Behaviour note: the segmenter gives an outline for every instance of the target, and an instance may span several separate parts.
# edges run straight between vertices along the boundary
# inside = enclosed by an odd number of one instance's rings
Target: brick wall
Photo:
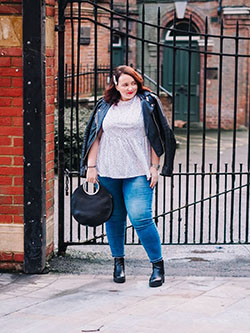
[[[23,222],[23,126],[22,71],[22,0],[1,0],[0,9],[0,28],[1,32],[0,36],[0,268],[11,269],[9,268],[22,269],[24,247]],[[53,214],[54,180],[54,76],[54,10],[55,0],[47,0],[46,37],[46,59],[47,63],[46,74],[46,145],[47,153],[46,157],[47,173],[47,192],[46,196],[47,208],[47,255],[53,251]]]
[[[8,263],[13,262],[17,263],[16,267],[20,267],[23,260],[23,156],[23,140],[22,107],[22,21],[21,14],[22,6],[21,1],[2,1],[0,7],[0,25],[1,31],[5,31],[0,41],[0,144],[0,239],[0,267],[10,267]]]

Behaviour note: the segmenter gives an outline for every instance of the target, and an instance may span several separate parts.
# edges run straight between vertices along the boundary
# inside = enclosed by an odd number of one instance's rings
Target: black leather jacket
[[[141,103],[145,127],[145,131],[149,141],[154,150],[159,157],[165,152],[164,162],[161,173],[164,176],[171,176],[173,171],[173,165],[176,147],[176,141],[173,132],[168,123],[163,110],[162,105],[158,97],[154,94],[150,92],[144,91],[142,94],[138,93],[139,98],[141,99]],[[111,105],[105,102],[102,97],[97,103],[95,108],[89,120],[85,130],[83,141],[80,169],[80,175],[85,177],[87,163],[88,153],[98,133],[102,126],[102,123]]]

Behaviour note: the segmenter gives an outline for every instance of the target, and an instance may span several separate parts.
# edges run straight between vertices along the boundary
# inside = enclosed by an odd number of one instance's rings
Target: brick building
[[[80,74],[93,72],[95,60],[95,47],[96,49],[97,65],[99,70],[103,69],[108,71],[110,64],[110,54],[111,50],[110,43],[110,28],[111,23],[110,16],[110,1],[102,0],[97,2],[100,7],[97,14],[96,14],[98,25],[95,25],[95,13],[92,6],[85,2],[78,4],[75,3],[66,7],[65,14],[66,18],[65,23],[65,39],[66,43],[65,56],[65,61],[67,74],[71,75],[72,71],[77,72],[77,60],[79,54],[79,70]],[[125,35],[128,28],[128,34],[136,35],[137,27],[135,22],[130,21],[127,28],[125,19],[126,11],[126,7],[125,2],[114,0],[113,10],[119,14],[113,16],[113,27],[116,31],[113,35],[112,51],[113,59],[113,67],[124,64],[126,57],[125,53],[126,45],[126,40]],[[85,75],[87,83],[83,83],[84,89],[80,91],[82,95],[88,95],[93,93],[93,74]],[[136,40],[129,40],[129,64],[135,66],[136,64]],[[138,12],[136,0],[130,0],[129,5],[129,16],[133,19],[138,18]],[[107,83],[107,74],[104,81],[100,76],[99,84],[101,91]],[[79,22],[78,17],[81,17],[81,22],[79,27]],[[84,81],[81,75],[79,80]],[[70,19],[74,17],[77,19]]]
[[[223,19],[223,36],[236,36],[236,25],[238,20],[240,37],[249,37],[250,31],[250,4],[248,0],[239,0],[207,1],[203,0],[175,1],[168,0],[152,1],[148,0],[142,1],[138,0],[139,18],[142,14],[142,4],[145,5],[145,15],[146,22],[155,23],[157,18],[157,11],[160,7],[160,25],[167,28],[172,28],[175,12],[177,13],[176,26],[178,30],[176,38],[176,45],[183,48],[188,47],[189,39],[185,31],[193,31],[192,42],[192,48],[198,51],[204,50],[204,35],[198,35],[205,33],[206,17],[208,21],[208,35],[213,35],[208,38],[207,48],[209,53],[220,53],[220,38],[216,37],[221,35],[221,23]],[[235,100],[234,92],[235,88],[235,63],[236,43],[234,39],[223,39],[223,53],[232,54],[232,56],[223,57],[222,72],[222,89],[221,94],[222,98],[221,113],[222,120],[221,127],[225,129],[232,129],[233,125],[234,104]],[[209,54],[207,58],[206,115],[206,123],[208,128],[218,128],[218,106],[220,59],[218,55]],[[191,56],[192,65],[191,70],[191,121],[198,122],[203,121],[204,69],[204,54],[193,52]],[[237,96],[237,125],[248,126],[249,76],[250,65],[249,58],[243,57],[238,59]],[[175,118],[185,121],[186,117],[187,100],[184,96],[187,92],[187,84],[189,53],[177,51],[176,63],[177,73],[176,91],[177,89]],[[173,63],[171,50],[166,47],[160,50],[162,69],[162,85],[169,90],[171,90],[172,69]],[[145,52],[145,61],[146,69],[151,76],[156,63],[156,45],[146,45]],[[162,29],[160,38],[162,42],[169,46],[173,45],[173,31]],[[249,40],[241,39],[238,46],[238,54],[249,55]],[[148,28],[147,32],[151,39],[157,40],[157,29]],[[137,63],[141,64],[140,52],[138,52]],[[189,20],[192,15],[192,23],[189,29]]]

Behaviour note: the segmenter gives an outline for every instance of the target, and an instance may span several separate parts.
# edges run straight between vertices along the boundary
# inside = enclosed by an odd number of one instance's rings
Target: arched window
[[[176,40],[188,40],[189,38],[190,32],[195,34],[193,34],[191,39],[194,40],[200,40],[200,36],[197,35],[198,32],[199,34],[199,30],[193,21],[190,26],[189,20],[185,19],[184,20],[178,21],[176,22],[174,27],[173,21],[167,26],[166,31],[165,40],[171,41],[174,37],[174,35],[176,36]]]

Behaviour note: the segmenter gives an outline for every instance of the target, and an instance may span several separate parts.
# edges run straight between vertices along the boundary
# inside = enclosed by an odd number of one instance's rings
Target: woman
[[[173,163],[175,152],[175,139],[165,117],[158,97],[151,93],[149,89],[143,86],[143,79],[134,69],[128,66],[119,66],[115,70],[109,85],[104,93],[104,97],[98,102],[85,131],[81,163],[81,175],[86,175],[87,182],[94,183],[98,180],[113,196],[114,209],[111,217],[106,223],[106,231],[114,262],[114,272],[113,276],[114,282],[121,283],[125,282],[124,249],[127,214],[153,266],[152,274],[149,280],[150,287],[158,287],[164,283],[164,264],[162,256],[160,238],[155,224],[152,218],[152,206],[153,190],[158,180],[159,161],[161,155],[165,152],[162,175],[171,176],[173,168]]]

